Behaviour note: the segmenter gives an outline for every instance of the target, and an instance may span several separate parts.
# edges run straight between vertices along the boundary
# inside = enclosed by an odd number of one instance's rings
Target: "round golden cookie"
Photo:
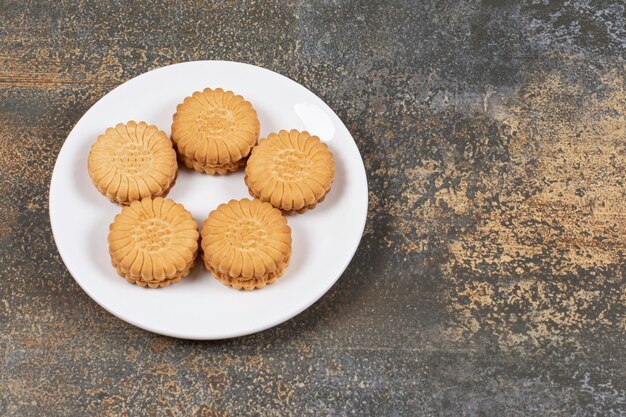
[[[257,146],[253,148],[252,153],[247,162],[245,180],[251,195],[264,201],[269,202],[275,207],[281,209],[287,214],[301,213],[316,206],[318,202],[322,201],[331,187],[333,181],[335,168],[333,156],[327,145],[305,131],[301,132],[294,130],[288,131],[282,130],[277,133],[272,133],[265,139],[260,140]]]
[[[178,281],[189,273],[194,263],[198,250],[199,235],[197,225],[191,214],[181,205],[172,200],[158,197],[154,199],[146,198],[140,201],[134,201],[115,217],[108,236],[109,250],[113,266],[117,268],[118,273],[129,282],[152,288],[166,286]]]
[[[214,89],[207,88],[200,92],[194,92],[191,96],[184,99],[183,103],[177,106],[177,110],[173,117],[172,132],[171,137],[179,157],[187,167],[209,174],[222,174],[236,170],[245,163],[245,158],[249,155],[251,148],[255,145],[258,138],[260,126],[257,114],[252,105],[241,96],[229,91],[225,91],[220,88]]]
[[[270,205],[259,200],[241,199],[219,205],[204,222],[201,234],[201,242],[204,264],[220,281],[237,289],[250,290],[263,287],[273,282],[283,274],[291,255],[291,230],[281,212]]]
[[[88,171],[92,181],[99,191],[113,202],[126,205],[133,201],[148,197],[166,196],[175,181],[178,167],[176,159],[176,155],[171,142],[164,133],[155,126],[142,122],[131,121],[126,124],[118,124],[113,128],[108,128],[103,135],[99,136],[96,143],[92,145],[88,159]]]

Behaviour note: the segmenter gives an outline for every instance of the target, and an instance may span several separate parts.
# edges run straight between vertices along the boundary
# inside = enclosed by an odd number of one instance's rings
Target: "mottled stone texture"
[[[383,416],[626,415],[626,65],[626,20],[623,0],[445,1],[440,0],[383,2],[335,1],[216,3],[192,2],[2,1],[0,7],[0,416],[101,416],[378,415]],[[84,112],[115,85],[144,72],[171,63],[202,59],[235,60],[259,65],[291,77],[321,96],[342,118],[354,136],[365,160],[371,190],[368,222],[362,244],[346,273],[321,301],[291,321],[255,336],[214,343],[173,340],[134,328],[102,310],[75,284],[58,255],[49,226],[47,192],[54,161],[66,135]]]

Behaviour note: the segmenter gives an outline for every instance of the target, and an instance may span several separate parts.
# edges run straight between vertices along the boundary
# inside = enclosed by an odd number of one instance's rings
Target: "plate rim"
[[[96,101],[81,115],[65,138],[56,157],[50,181],[48,192],[48,211],[53,239],[59,255],[65,267],[79,287],[95,302],[106,311],[121,320],[145,331],[165,336],[189,340],[223,340],[246,336],[258,333],[277,326],[290,320],[309,308],[316,303],[336,284],[352,261],[359,247],[364,233],[369,211],[369,185],[366,171],[362,155],[354,138],[345,124],[333,109],[321,98],[305,86],[282,74],[256,65],[236,61],[220,60],[193,60],[180,62],[151,69],[126,80],[107,92]],[[56,177],[60,159],[67,141],[90,110],[115,91],[142,76],[168,68],[196,64],[222,64],[249,67],[258,71],[268,72],[304,89],[318,99],[325,109],[335,115],[337,119],[349,135],[359,155],[358,166],[363,176],[365,188],[364,196],[365,202],[365,208],[360,226],[360,234],[353,247],[336,277],[329,281],[319,296],[313,298],[311,302],[304,303],[296,309],[249,331],[243,331],[223,332],[216,336],[196,337],[174,331],[164,331],[143,323],[138,323],[132,318],[125,317],[109,308],[94,294],[86,288],[73,271],[66,260],[58,243],[58,231],[53,218],[53,195],[58,187]]]

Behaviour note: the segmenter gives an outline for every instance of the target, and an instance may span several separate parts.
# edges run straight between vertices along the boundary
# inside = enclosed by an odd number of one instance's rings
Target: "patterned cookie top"
[[[118,266],[124,273],[144,281],[161,281],[171,279],[178,276],[188,268],[195,258],[197,252],[199,234],[197,228],[197,224],[190,213],[181,205],[170,199],[159,198],[152,199],[148,198],[139,201],[134,201],[119,214],[111,225],[108,238],[110,253],[114,264]]]
[[[260,126],[257,114],[252,105],[241,96],[229,91],[225,91],[220,88],[215,90],[208,88],[200,92],[195,92],[189,97],[185,98],[183,103],[179,104],[173,118],[172,133],[171,137],[181,155],[203,165],[220,165],[234,162],[247,157],[258,138]]]
[[[113,201],[124,204],[147,197],[156,197],[168,192],[176,176],[177,170],[176,154],[170,141],[164,132],[160,130],[155,126],[142,122],[138,123],[131,121],[126,124],[118,124],[113,128],[108,128],[103,135],[99,136],[96,143],[91,147],[88,159],[88,172],[93,182],[102,193]]]
[[[291,230],[281,212],[270,205],[259,200],[242,199],[238,201],[234,200],[219,206],[211,212],[203,224],[201,244],[205,262],[213,269],[234,278],[250,279],[254,277],[263,278],[278,271],[286,265],[291,253]]]
[[[327,145],[321,142],[317,136],[313,136],[306,132],[280,130],[280,132],[270,134],[266,139],[262,139],[253,150],[246,167],[246,181],[252,195],[264,201],[270,202],[274,207],[287,211],[296,211],[315,204],[322,199],[331,186],[334,176],[334,158]]]

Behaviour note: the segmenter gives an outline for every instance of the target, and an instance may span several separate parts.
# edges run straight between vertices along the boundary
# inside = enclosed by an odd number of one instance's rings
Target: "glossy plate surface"
[[[148,72],[120,85],[97,102],[78,122],[63,145],[54,168],[50,189],[50,218],[57,247],[70,273],[90,297],[107,310],[121,319],[146,330],[169,336],[192,339],[221,339],[246,335],[272,327],[293,317],[318,300],[340,277],[357,249],[366,221],[368,199],[366,175],[361,157],[353,138],[339,118],[321,99],[301,85],[277,73],[247,64],[219,61],[198,61],[173,65]],[[336,176],[331,191],[317,208],[304,214],[288,217],[293,239],[293,252],[290,266],[276,283],[252,292],[237,291],[220,283],[198,261],[190,276],[167,288],[148,289],[129,284],[117,274],[110,262],[107,239],[108,227],[121,208],[111,203],[92,185],[86,168],[90,146],[107,127],[132,120],[155,124],[169,135],[173,115],[177,105],[187,96],[206,87],[222,88],[242,95],[253,104],[260,118],[262,137],[281,129],[307,130],[327,143],[335,156]],[[200,226],[211,210],[221,203],[249,196],[241,172],[222,177],[200,174],[181,167],[176,184],[167,197],[186,206]]]

